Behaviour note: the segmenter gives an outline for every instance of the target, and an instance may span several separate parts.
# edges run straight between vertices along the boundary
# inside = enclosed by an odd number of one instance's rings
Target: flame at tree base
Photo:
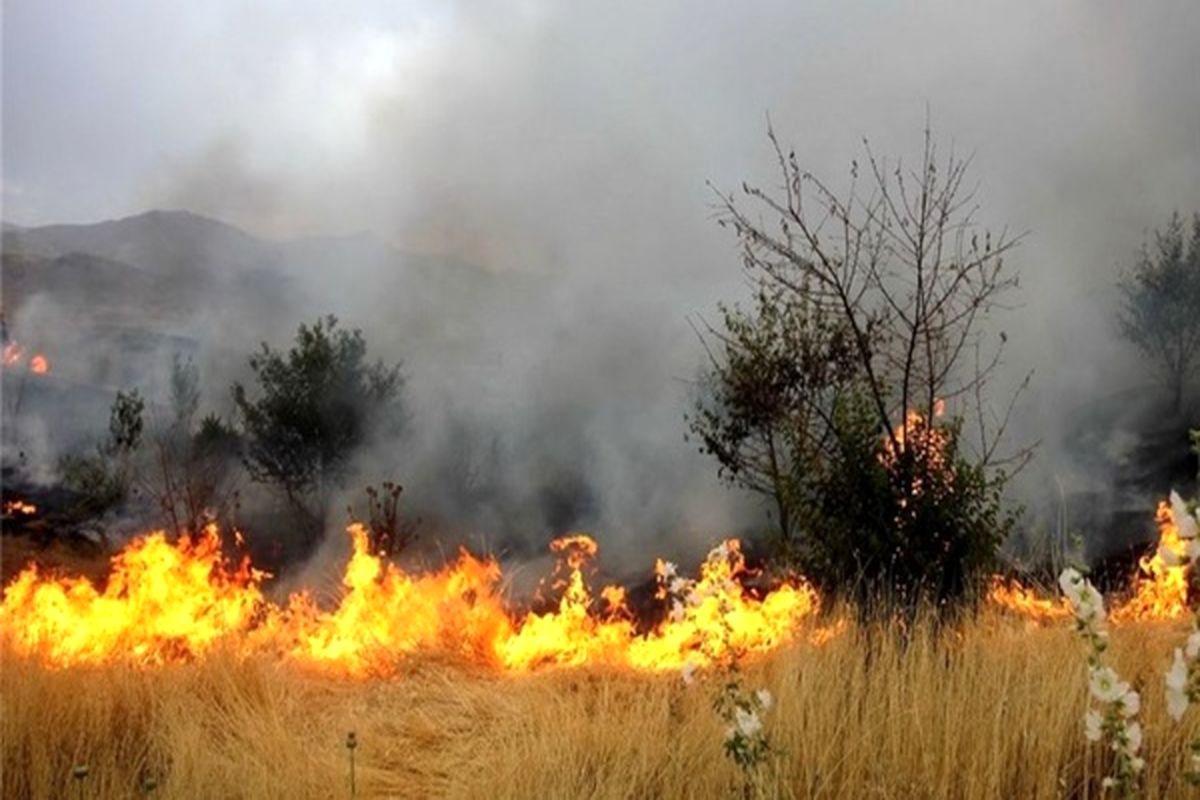
[[[596,544],[582,535],[557,540],[553,548],[566,561],[558,605],[548,612],[520,614],[510,610],[500,592],[500,565],[462,551],[455,562],[437,571],[414,575],[371,553],[365,528],[353,524],[348,530],[354,547],[342,579],[344,594],[336,607],[325,611],[306,593],[293,594],[283,605],[269,601],[262,590],[267,574],[253,568],[246,557],[235,565],[223,554],[216,527],[172,544],[162,532],[138,538],[113,559],[110,578],[102,591],[86,579],[45,576],[31,565],[6,588],[0,608],[0,636],[9,650],[56,667],[124,662],[149,666],[199,658],[220,647],[241,655],[264,653],[350,675],[388,673],[407,655],[422,651],[447,651],[505,671],[525,671],[548,665],[606,664],[645,670],[678,669],[689,663],[700,667],[734,655],[767,651],[792,638],[799,622],[818,610],[817,594],[804,580],[791,580],[757,598],[740,583],[749,573],[737,541],[727,541],[704,561],[689,597],[663,621],[643,631],[635,624],[619,587],[604,587],[597,602],[588,589],[583,573]]]

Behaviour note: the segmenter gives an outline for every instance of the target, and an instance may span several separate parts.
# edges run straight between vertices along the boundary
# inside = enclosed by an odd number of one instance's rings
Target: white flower
[[[1185,654],[1188,659],[1196,659],[1200,652],[1200,630],[1194,630],[1189,636],[1186,643]]]
[[[1090,605],[1102,611],[1103,609],[1103,596],[1090,582],[1085,580],[1080,592],[1080,603],[1083,605]]]
[[[750,738],[758,734],[762,728],[762,723],[757,714],[753,711],[738,707],[735,711],[735,724],[739,732],[745,737]]]
[[[677,574],[677,567],[675,563],[668,561],[662,561],[660,565],[659,573],[662,578],[674,578]]]
[[[1143,758],[1136,756],[1130,760],[1130,767],[1135,773],[1144,770],[1145,762]]]
[[[1138,752],[1141,746],[1143,737],[1142,730],[1139,722],[1133,721],[1127,725],[1125,732],[1127,740],[1126,752],[1132,755]]]
[[[1088,740],[1094,742],[1100,740],[1102,735],[1102,718],[1098,711],[1091,710],[1085,716],[1085,735]]]
[[[668,590],[672,595],[681,595],[686,592],[690,585],[689,581],[685,579],[677,577],[673,577],[669,583]]]
[[[765,711],[771,708],[773,701],[773,697],[769,690],[764,688],[757,691],[756,696],[760,707]]]
[[[672,621],[677,623],[682,621],[685,616],[685,607],[677,600],[672,602],[670,614],[670,618]]]
[[[695,679],[695,674],[698,666],[692,662],[686,662],[682,669],[682,679],[685,685],[689,685],[693,683]]]
[[[1102,787],[1107,789],[1112,788],[1116,785],[1115,779],[1111,777],[1105,777],[1102,781]]]
[[[1102,596],[1090,584],[1086,584],[1079,598],[1079,602],[1075,604],[1075,614],[1080,621],[1089,624],[1103,619],[1104,609]]]
[[[712,549],[708,554],[707,559],[709,562],[718,561],[724,561],[728,559],[729,555],[729,548],[727,542],[722,542],[720,545]]]
[[[1128,684],[1120,681],[1115,671],[1110,667],[1090,667],[1089,688],[1093,696],[1098,700],[1104,703],[1114,703],[1128,691]]]
[[[1080,600],[1080,593],[1084,579],[1080,572],[1072,567],[1067,567],[1061,574],[1059,578],[1059,584],[1063,592],[1073,605],[1078,605]]]
[[[1170,495],[1170,503],[1173,520],[1177,528],[1180,538],[1188,540],[1197,538],[1198,529],[1196,520],[1188,510],[1186,504],[1174,489]]]
[[[1167,711],[1170,717],[1176,721],[1180,720],[1187,709],[1188,705],[1188,699],[1186,695],[1183,691],[1176,689],[1168,688],[1166,691]]]
[[[1173,664],[1165,675],[1166,684],[1168,688],[1180,691],[1184,690],[1188,681],[1188,668],[1182,652],[1179,648],[1175,648]]]
[[[1122,715],[1127,718],[1135,716],[1138,712],[1140,708],[1140,697],[1137,691],[1129,690],[1119,700]]]

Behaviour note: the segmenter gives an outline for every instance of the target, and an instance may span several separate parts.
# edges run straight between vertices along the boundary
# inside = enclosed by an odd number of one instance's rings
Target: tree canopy
[[[253,393],[240,383],[233,384],[233,394],[245,438],[245,465],[252,480],[276,486],[297,510],[303,512],[316,527],[322,522],[330,492],[344,480],[353,452],[378,431],[403,425],[404,416],[401,400],[404,379],[400,364],[386,365],[380,360],[367,362],[367,344],[360,329],[342,329],[333,315],[299,326],[292,348],[282,353],[265,344],[248,361],[256,382]]]

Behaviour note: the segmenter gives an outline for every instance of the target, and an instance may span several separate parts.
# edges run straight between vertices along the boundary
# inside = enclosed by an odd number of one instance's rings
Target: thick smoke
[[[398,463],[415,499],[506,549],[535,550],[566,526],[592,529],[608,551],[670,546],[695,549],[717,535],[756,523],[755,505],[718,485],[711,465],[683,440],[683,413],[702,354],[688,321],[746,293],[732,238],[714,224],[711,188],[777,182],[765,136],[767,117],[806,167],[838,184],[866,135],[877,152],[915,157],[927,116],[944,147],[973,154],[983,221],[1029,235],[1010,258],[1022,279],[1021,306],[1000,322],[1010,343],[1000,390],[1035,370],[1034,384],[1018,410],[1014,441],[1042,441],[1041,453],[1024,478],[1027,504],[1040,514],[1052,476],[1076,492],[1107,484],[1106,467],[1071,457],[1065,435],[1088,425],[1094,402],[1151,380],[1114,334],[1112,286],[1117,269],[1170,211],[1200,208],[1200,104],[1194,103],[1200,12],[1183,1],[1150,6],[1079,2],[1017,9],[1008,3],[805,4],[770,2],[719,9],[679,3],[473,4],[331,15],[319,6],[191,9],[184,21],[144,8],[160,35],[108,54],[58,54],[54,43],[84,37],[131,45],[136,20],[86,19],[87,11],[16,9],[5,25],[5,199],[15,222],[104,217],[148,207],[188,208],[276,239],[371,230],[355,263],[332,266],[300,245],[286,246],[279,268],[295,277],[298,299],[255,319],[253,332],[224,320],[197,334],[210,351],[213,385],[227,386],[228,358],[262,335],[282,344],[300,319],[331,310],[364,329],[378,352],[407,361],[414,429],[402,452],[364,452],[364,470]],[[105,62],[91,80],[116,91],[123,127],[52,74],[83,75],[92,58]],[[64,106],[88,110],[100,121],[88,156],[54,162],[92,132],[42,134],[62,119]],[[453,277],[410,278],[420,255],[472,265]],[[399,262],[381,242],[408,254]]]

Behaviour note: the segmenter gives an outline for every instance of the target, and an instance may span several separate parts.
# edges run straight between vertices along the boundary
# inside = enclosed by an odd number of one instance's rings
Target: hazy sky
[[[943,144],[973,155],[983,220],[1030,234],[1012,259],[1021,274],[1024,306],[1011,320],[1013,375],[1037,367],[1038,393],[1021,415],[1035,434],[1071,405],[1045,399],[1084,398],[1105,384],[1128,352],[1115,344],[1107,313],[1115,270],[1172,210],[1200,211],[1200,4],[1192,0],[1105,0],[866,2],[840,0],[757,2],[401,2],[5,0],[3,26],[3,198],[5,219],[22,224],[97,220],[157,207],[188,207],[272,236],[369,230],[402,247],[451,253],[496,270],[532,270],[565,276],[549,339],[574,332],[622,381],[566,370],[558,386],[573,385],[580,403],[627,385],[626,407],[662,406],[647,419],[675,421],[660,437],[681,441],[678,396],[641,385],[688,372],[698,352],[686,318],[741,290],[733,240],[714,225],[710,181],[722,189],[773,178],[765,115],[808,169],[838,182],[866,136],[879,153],[916,154],[927,111]]]
[[[1099,268],[1118,260],[1117,236],[1134,236],[1174,208],[1200,204],[1200,7],[1194,2],[871,2],[650,3],[216,2],[5,0],[3,26],[3,192],[6,219],[23,223],[97,220],[165,203],[195,207],[270,233],[372,228],[392,240],[456,241],[446,247],[496,248],[494,229],[504,229],[505,260],[516,263],[553,253],[566,218],[605,214],[599,224],[637,237],[641,217],[664,205],[664,218],[705,227],[706,179],[728,186],[766,165],[762,132],[766,112],[814,170],[838,174],[863,135],[887,153],[913,151],[927,105],[941,136],[976,154],[988,216],[1034,233],[1053,258],[1080,247]]]

